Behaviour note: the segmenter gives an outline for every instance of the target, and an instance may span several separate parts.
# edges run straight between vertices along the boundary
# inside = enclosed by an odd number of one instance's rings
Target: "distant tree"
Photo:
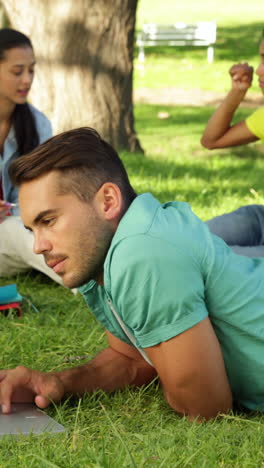
[[[132,93],[133,51],[137,0],[2,0],[8,17],[12,26],[30,36],[34,46],[38,64],[36,76],[31,95],[32,103],[45,112],[51,118],[55,132],[61,131],[80,126],[93,126],[105,139],[116,147],[134,151],[143,151],[134,130]]]

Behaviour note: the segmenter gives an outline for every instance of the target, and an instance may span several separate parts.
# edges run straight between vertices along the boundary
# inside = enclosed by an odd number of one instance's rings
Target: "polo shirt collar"
[[[153,222],[153,218],[157,210],[161,205],[159,201],[154,198],[152,194],[148,193],[144,193],[136,197],[122,218],[120,222],[112,240],[111,245],[109,251],[119,242],[124,238],[136,235],[141,234],[147,231]]]

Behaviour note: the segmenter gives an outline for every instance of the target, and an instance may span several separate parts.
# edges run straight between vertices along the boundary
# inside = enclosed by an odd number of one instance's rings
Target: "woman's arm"
[[[232,85],[231,89],[221,104],[213,114],[209,120],[202,136],[201,140],[201,144],[208,149],[222,148],[246,144],[258,140],[258,139],[247,127],[245,121],[242,121],[234,125],[230,125],[235,112],[245,96],[252,83],[253,69],[247,63],[243,64],[234,65],[229,71],[232,81]]]

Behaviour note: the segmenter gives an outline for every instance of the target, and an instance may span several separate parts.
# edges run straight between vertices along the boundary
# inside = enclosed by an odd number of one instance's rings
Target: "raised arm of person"
[[[100,389],[110,392],[124,387],[128,385],[140,386],[150,382],[156,375],[156,370],[144,360],[136,349],[120,340],[107,332],[109,347],[102,351],[92,360],[84,365],[63,371],[46,373],[37,371],[20,366],[14,369],[0,371],[0,402],[3,413],[9,413],[11,409],[11,402],[34,402],[41,408],[45,408],[49,405],[51,401],[56,402],[60,401],[64,396],[75,394],[81,395],[86,392],[90,392]]]
[[[251,85],[253,77],[253,68],[246,63],[233,65],[229,71],[231,77],[232,83],[231,89],[223,101],[210,118],[205,129],[201,139],[201,144],[208,149],[222,148],[246,144],[258,140],[258,139],[248,128],[244,120],[232,125],[231,123],[235,112],[242,101]]]
[[[220,413],[225,413],[232,408],[232,396],[219,343],[209,319],[210,318],[206,318],[186,331],[167,341],[161,343],[152,347],[145,348],[146,353],[155,367],[160,378],[164,391],[165,397],[169,404],[176,412],[186,415],[189,420],[199,419],[205,419],[207,420],[216,416]]]

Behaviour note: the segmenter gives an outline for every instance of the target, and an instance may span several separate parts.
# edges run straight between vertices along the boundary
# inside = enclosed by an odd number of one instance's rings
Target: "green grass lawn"
[[[239,147],[231,149],[217,150],[211,152],[201,147],[200,138],[205,124],[212,112],[212,108],[169,106],[140,105],[136,107],[136,120],[141,141],[147,153],[146,159],[141,157],[139,167],[135,169],[140,156],[127,156],[126,160],[132,181],[139,191],[151,190],[160,200],[177,199],[188,201],[192,206],[195,212],[204,220],[217,214],[234,209],[242,204],[263,203],[263,167],[264,161],[261,153],[263,146],[259,143],[253,144],[246,147]],[[237,115],[237,120],[246,117],[251,110],[242,108]],[[160,111],[166,111],[169,115],[169,119],[161,120],[158,116]]]

